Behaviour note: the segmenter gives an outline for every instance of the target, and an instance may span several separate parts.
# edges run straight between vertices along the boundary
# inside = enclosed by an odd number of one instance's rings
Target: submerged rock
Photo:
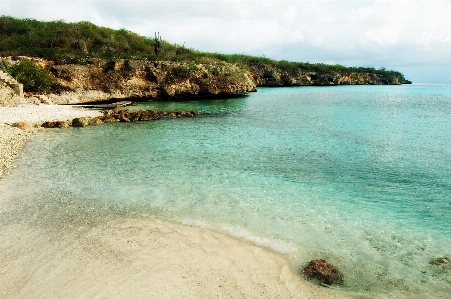
[[[442,257],[440,258],[432,259],[429,263],[429,264],[434,265],[446,265],[451,264],[451,260],[447,257]]]
[[[332,265],[327,263],[324,259],[319,259],[315,260],[311,260],[308,265],[304,267],[303,272],[307,277],[319,280],[321,283],[325,284],[330,285],[334,283],[341,283],[343,280],[343,276],[336,267]]]

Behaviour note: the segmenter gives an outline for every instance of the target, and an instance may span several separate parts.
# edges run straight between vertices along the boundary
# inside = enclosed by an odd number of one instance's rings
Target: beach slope
[[[14,159],[22,146],[37,130],[33,125],[48,120],[62,120],[85,116],[95,116],[100,112],[75,109],[67,106],[32,105],[0,108],[0,159],[2,180],[0,184],[0,281],[0,298],[222,298],[364,298],[357,295],[348,294],[334,288],[325,288],[306,281],[287,256],[245,240],[233,237],[226,233],[151,216],[113,215],[92,211],[92,215],[84,213],[66,219],[60,206],[53,211],[40,211],[49,208],[28,202],[14,195],[14,189],[19,183],[4,175],[12,168]],[[10,125],[22,121],[32,129],[23,130]]]

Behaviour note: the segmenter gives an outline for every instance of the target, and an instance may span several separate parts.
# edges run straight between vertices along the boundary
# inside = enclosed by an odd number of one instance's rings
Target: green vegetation
[[[371,73],[383,75],[390,77],[403,77],[401,72],[390,70],[386,70],[385,68],[377,69],[369,67],[348,67],[338,64],[332,65],[320,63],[298,62],[291,62],[284,60],[280,61],[272,60],[268,58],[264,58],[238,54],[231,55],[221,54],[209,54],[216,58],[227,62],[241,64],[245,66],[250,66],[267,65],[287,72],[293,75],[298,74],[301,72],[315,72],[325,74],[331,74],[338,73],[342,74],[355,73]]]
[[[0,56],[29,56],[45,58],[62,64],[67,63],[86,63],[89,58],[119,59],[123,58],[134,59],[165,60],[195,60],[200,52],[168,43],[162,40],[160,36],[153,38],[144,37],[124,29],[116,30],[104,27],[100,27],[88,22],[66,23],[62,21],[43,22],[32,19],[21,19],[5,16],[0,16]]]
[[[235,64],[246,69],[262,66],[272,66],[294,75],[303,72],[317,72],[325,74],[373,73],[383,75],[389,78],[404,76],[399,72],[382,69],[355,67],[347,67],[340,65],[330,65],[319,63],[277,61],[266,58],[235,54],[230,55],[214,53],[202,52],[164,41],[159,34],[153,38],[141,36],[125,29],[115,30],[109,28],[97,26],[89,22],[66,23],[62,21],[43,22],[31,19],[21,19],[5,16],[0,16],[0,56],[31,56],[45,58],[61,64],[68,63],[78,63],[83,64],[88,63],[90,58],[103,58],[112,61],[119,59],[134,59],[180,61],[190,63],[210,63],[216,61],[222,61]],[[178,70],[182,76],[192,68],[183,66]]]
[[[0,68],[5,71],[12,75],[16,80],[22,83],[25,91],[43,92],[45,93],[49,92],[52,88],[55,89],[54,82],[54,78],[50,72],[45,69],[38,66],[34,61],[27,59],[23,59],[17,63],[10,65],[3,63]]]

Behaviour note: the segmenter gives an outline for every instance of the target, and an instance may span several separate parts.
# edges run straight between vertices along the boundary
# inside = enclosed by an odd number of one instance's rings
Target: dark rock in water
[[[303,273],[309,278],[313,278],[318,280],[324,284],[330,285],[334,283],[341,283],[343,280],[343,276],[334,265],[329,264],[323,259],[318,259],[316,260],[311,260],[307,266],[303,269]]]
[[[55,123],[51,121],[47,121],[41,125],[41,127],[46,128],[55,128]]]
[[[447,265],[451,263],[451,260],[447,257],[442,257],[440,258],[432,259],[429,263],[429,264],[434,265]]]
[[[66,121],[58,121],[54,122],[55,127],[58,128],[68,128],[70,127],[70,123]]]
[[[105,122],[103,121],[102,121],[101,117],[94,117],[96,118],[92,118],[89,122],[89,124],[93,125],[97,125],[102,124]]]
[[[106,115],[102,117],[100,117],[100,120],[104,122],[105,123],[109,123],[116,122],[120,121],[118,119],[111,115]]]
[[[87,118],[83,118],[83,117],[81,118],[77,118],[73,119],[72,124],[73,127],[84,127],[89,125],[89,120]]]
[[[39,126],[46,128],[69,128],[70,126],[77,127],[84,127],[90,125],[99,125],[104,123],[121,122],[129,122],[144,121],[157,120],[164,116],[177,118],[198,116],[203,114],[200,112],[190,111],[168,112],[149,110],[141,110],[133,112],[126,110],[118,110],[114,108],[103,111],[103,116],[91,118],[76,118],[71,121],[48,121]],[[18,126],[23,124],[19,123],[14,126],[20,127]],[[26,124],[24,124],[23,128],[26,128]]]
[[[136,112],[136,116],[137,120],[141,121],[145,121],[154,120],[160,119],[160,113],[155,112],[157,111],[149,110],[138,110],[140,111]]]
[[[118,116],[119,121],[122,122],[130,122],[130,112],[127,110],[120,110]]]

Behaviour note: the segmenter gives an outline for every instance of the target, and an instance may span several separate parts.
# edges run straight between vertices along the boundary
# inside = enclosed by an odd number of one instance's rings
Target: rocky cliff
[[[134,60],[124,60],[110,61],[95,59],[84,65],[74,64],[56,65],[48,62],[45,66],[55,77],[62,90],[59,94],[48,95],[53,103],[64,104],[94,102],[120,98],[173,99],[191,96],[214,96],[224,94],[240,93],[256,91],[256,85],[246,71],[234,65],[223,62],[201,63]]]
[[[390,85],[407,83],[403,76],[392,76],[385,74],[354,72],[347,73],[331,72],[327,73],[307,71],[290,72],[270,65],[261,64],[249,65],[245,68],[232,64],[220,61],[215,61],[204,63],[134,60],[125,60],[109,61],[98,59],[94,59],[84,65],[75,64],[53,65],[49,63],[42,65],[50,70],[65,91],[49,96],[53,103],[64,104],[106,101],[112,99],[126,98],[167,99],[172,99],[195,96],[212,96],[256,91],[256,87],[271,86],[319,86],[342,85]]]
[[[263,63],[249,64],[242,66],[218,60],[206,59],[200,62],[188,62],[121,59],[109,60],[94,58],[88,60],[81,64],[59,64],[49,60],[25,57],[19,59],[33,59],[39,69],[46,69],[54,79],[54,85],[53,92],[44,97],[35,97],[29,102],[41,102],[59,104],[70,104],[108,101],[116,99],[132,98],[136,100],[145,99],[173,99],[197,96],[214,96],[226,94],[243,93],[255,91],[257,86],[314,86],[380,84],[399,84],[408,83],[400,73],[380,72],[357,72],[307,71],[300,68],[285,70],[281,67]],[[7,105],[17,100],[16,96],[13,101],[11,90],[5,91],[3,85],[4,95],[0,97],[0,104]],[[6,64],[13,65],[19,63],[9,58]]]
[[[287,71],[268,64],[253,64],[248,65],[249,71],[257,86],[320,86],[343,85],[394,85],[412,83],[409,81],[405,80],[402,75],[384,74],[380,74],[368,72],[348,72],[344,73],[338,72],[320,72],[297,70]]]

